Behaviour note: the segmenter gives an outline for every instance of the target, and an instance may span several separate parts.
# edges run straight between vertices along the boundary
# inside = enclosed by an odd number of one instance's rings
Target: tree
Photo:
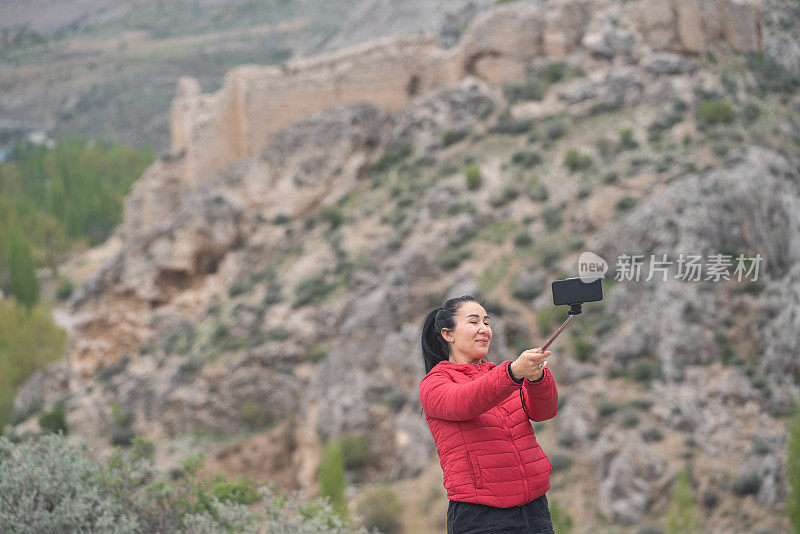
[[[331,440],[324,449],[319,475],[320,492],[321,496],[329,498],[333,507],[334,512],[345,521],[348,515],[347,504],[345,493],[345,487],[346,483],[344,457],[340,443],[336,440]]]
[[[39,292],[38,284],[35,273],[35,266],[28,241],[20,232],[11,232],[8,246],[9,270],[9,293],[28,309],[34,306],[38,300]]]
[[[791,531],[796,534],[800,534],[800,399],[797,404],[794,419],[791,424],[789,429],[790,433],[787,448],[787,477],[790,488],[789,494],[786,500],[786,512],[789,518],[790,526]]]
[[[699,529],[694,517],[695,506],[692,494],[690,478],[688,471],[685,467],[679,473],[676,481],[670,493],[670,501],[667,513],[665,529],[665,534],[689,534],[699,532]]]
[[[4,427],[12,415],[13,409],[12,401],[17,387],[30,377],[35,371],[64,356],[67,342],[67,334],[53,322],[52,310],[42,303],[29,310],[17,303],[15,298],[0,299],[0,430]]]

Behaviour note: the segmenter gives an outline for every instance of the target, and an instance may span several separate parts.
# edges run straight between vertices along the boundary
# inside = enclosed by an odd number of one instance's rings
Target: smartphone
[[[555,305],[572,305],[598,301],[602,300],[603,296],[600,278],[590,282],[585,282],[580,278],[567,278],[569,279],[559,280],[552,282],[553,301]],[[571,313],[568,318],[561,326],[546,342],[542,347],[545,352],[549,346],[558,336],[575,316]]]
[[[602,279],[598,278],[588,283],[577,277],[552,282],[552,292],[554,305],[568,305],[599,301],[603,299],[601,280]]]

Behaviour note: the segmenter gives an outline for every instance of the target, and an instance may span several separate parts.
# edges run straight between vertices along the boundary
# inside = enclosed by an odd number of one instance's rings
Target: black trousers
[[[526,504],[509,508],[499,508],[480,504],[456,501],[450,501],[447,514],[447,534],[511,534],[515,533],[546,534],[554,534],[554,529],[552,524],[546,494]]]

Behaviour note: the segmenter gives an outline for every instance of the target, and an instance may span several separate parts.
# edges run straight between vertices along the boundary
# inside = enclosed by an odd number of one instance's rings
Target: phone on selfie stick
[[[542,352],[546,351],[549,346],[571,321],[574,317],[583,312],[581,307],[583,303],[601,301],[603,298],[601,282],[601,278],[585,281],[581,278],[577,277],[551,282],[554,305],[570,305],[569,317],[561,326],[547,341],[542,348]]]

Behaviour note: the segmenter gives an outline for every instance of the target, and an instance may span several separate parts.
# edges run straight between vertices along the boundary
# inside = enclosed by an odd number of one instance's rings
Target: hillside
[[[146,171],[126,200],[125,217],[106,263],[84,282],[70,303],[70,357],[39,373],[18,392],[13,435],[36,433],[40,414],[63,405],[71,432],[89,437],[98,451],[141,434],[156,440],[156,455],[164,466],[196,450],[208,451],[212,469],[280,481],[283,486],[316,489],[322,447],[332,438],[367,443],[368,455],[347,470],[352,507],[372,487],[388,480],[401,496],[405,532],[440,532],[446,506],[440,468],[417,394],[423,368],[417,348],[419,321],[446,296],[480,295],[493,315],[492,361],[501,362],[542,341],[561,321],[564,310],[554,310],[547,287],[552,279],[575,275],[579,254],[592,250],[610,263],[604,304],[590,305],[555,346],[550,366],[560,389],[560,409],[556,419],[533,426],[554,467],[549,499],[573,518],[576,532],[661,532],[677,472],[687,467],[704,532],[786,531],[786,423],[800,390],[797,331],[800,314],[800,75],[763,54],[775,41],[756,2],[678,2],[567,0],[558,2],[502,4],[477,15],[456,44],[446,47],[429,36],[380,40],[276,67],[241,67],[231,71],[218,91],[204,93],[198,80],[183,79],[170,111],[171,149]],[[757,279],[683,280],[676,276],[680,255],[763,257]],[[643,254],[643,272],[665,254],[672,262],[667,280],[611,281],[619,257]]]

